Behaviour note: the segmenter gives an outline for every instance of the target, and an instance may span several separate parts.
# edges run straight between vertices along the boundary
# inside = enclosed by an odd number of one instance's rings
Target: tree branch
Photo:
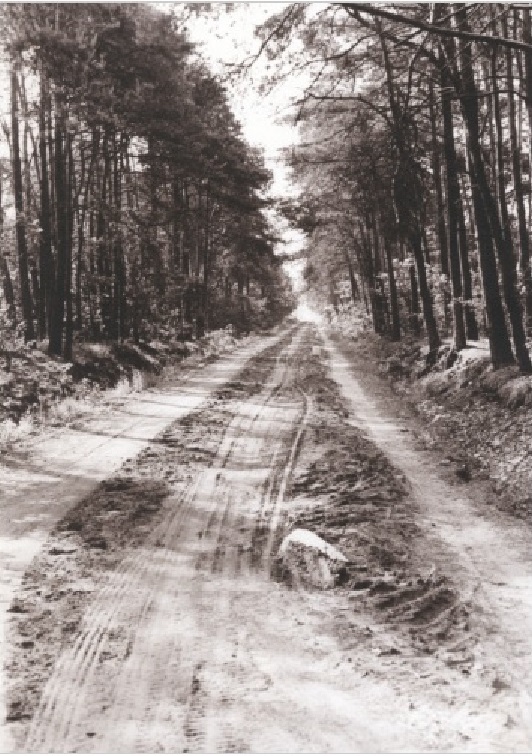
[[[342,7],[346,10],[349,15],[356,18],[358,13],[362,12],[408,25],[423,31],[442,36],[464,39],[473,42],[478,42],[498,46],[504,46],[526,52],[532,53],[532,44],[497,36],[462,31],[458,29],[439,26],[410,17],[399,13],[386,10],[380,6],[368,5],[361,3],[342,3]]]

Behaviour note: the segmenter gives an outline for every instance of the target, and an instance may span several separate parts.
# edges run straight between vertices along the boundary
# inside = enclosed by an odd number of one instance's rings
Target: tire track
[[[120,629],[129,617],[129,631],[122,645],[126,650],[122,673],[113,695],[126,703],[131,696],[134,700],[138,684],[136,678],[144,670],[130,660],[135,656],[145,663],[149,655],[134,653],[137,631],[154,611],[154,593],[168,572],[176,545],[184,543],[183,533],[187,532],[186,524],[195,521],[190,512],[199,501],[226,501],[221,507],[215,507],[212,516],[220,518],[219,532],[224,529],[224,519],[228,523],[230,506],[229,489],[219,471],[223,471],[239,443],[248,437],[268,405],[277,394],[289,370],[288,357],[299,345],[300,337],[279,354],[272,374],[252,414],[243,411],[245,403],[237,405],[237,414],[229,424],[223,436],[212,469],[171,499],[168,515],[154,531],[146,547],[126,559],[103,588],[85,616],[84,627],[73,646],[60,656],[54,673],[45,691],[31,726],[26,744],[26,750],[63,751],[70,747],[76,726],[86,719],[86,710],[92,708],[85,694],[94,687],[103,655],[115,628]],[[151,588],[147,593],[134,589],[148,578]],[[105,744],[89,730],[90,745]],[[156,549],[157,559],[154,565],[151,549],[162,542],[163,546]],[[75,706],[71,706],[72,689],[77,691]],[[269,424],[274,431],[276,416]],[[150,635],[147,640],[148,645],[154,641]],[[192,676],[193,680],[198,678],[197,670]],[[177,651],[174,644],[170,656]],[[219,533],[215,539],[217,545],[220,539]],[[225,486],[225,495],[219,490]],[[203,548],[209,544],[205,540]]]
[[[193,737],[188,737],[184,751],[242,752],[250,750],[235,716],[236,725],[232,725],[230,713],[235,713],[240,698],[253,690],[257,683],[253,678],[253,661],[245,651],[243,661],[239,660],[239,651],[246,648],[242,638],[244,627],[235,627],[235,618],[239,615],[232,605],[240,600],[240,592],[245,584],[232,582],[238,573],[242,579],[253,571],[251,551],[258,518],[266,520],[274,533],[288,478],[291,472],[304,429],[309,407],[305,399],[303,411],[292,406],[293,417],[290,423],[292,441],[280,435],[279,428],[286,419],[289,405],[279,404],[266,424],[263,434],[263,445],[271,449],[268,463],[269,471],[265,480],[261,481],[261,495],[254,494],[255,507],[251,508],[243,490],[241,500],[232,496],[220,517],[218,535],[215,547],[209,550],[211,570],[226,581],[226,588],[205,600],[201,592],[195,594],[193,612],[206,622],[213,610],[211,600],[215,602],[218,629],[215,646],[209,657],[200,656],[202,667],[216,681],[221,677],[225,684],[214,685],[211,681],[209,694],[203,702],[200,717],[196,709],[196,699],[192,697],[195,728]],[[242,528],[246,528],[249,545],[246,559],[239,559],[238,550],[241,545],[238,541]],[[270,685],[272,680],[266,680],[257,669],[255,675],[259,686]],[[247,449],[243,446],[236,455],[245,464]],[[259,566],[263,580],[268,575],[259,559]],[[201,718],[208,731],[198,730]],[[206,648],[199,643],[204,655]],[[281,482],[278,488],[276,482],[280,477]]]
[[[139,578],[139,571],[142,567],[142,557],[139,556],[136,560],[123,563],[114,574],[112,581],[108,581],[102,588],[99,595],[101,601],[107,601],[109,608],[103,615],[106,621],[101,627],[98,623],[93,604],[86,613],[84,620],[84,629],[77,637],[71,655],[81,661],[80,668],[80,677],[77,682],[81,682],[84,678],[86,667],[90,666],[102,651],[102,646],[105,641],[105,632],[116,617],[116,596],[124,592],[127,586],[125,581],[131,578],[132,574]],[[29,748],[35,736],[38,728],[37,723],[59,715],[55,713],[56,708],[68,712],[70,701],[61,700],[59,693],[59,687],[54,688],[51,680],[46,693],[42,698],[31,725],[27,743]],[[63,654],[59,659],[55,671],[54,679],[60,681],[65,669],[73,661]],[[166,532],[168,523],[163,522],[150,540],[156,544]],[[293,336],[295,329],[287,335]],[[186,491],[181,494],[186,497]],[[282,335],[278,340],[286,337]],[[52,742],[54,736],[52,732]]]
[[[138,617],[138,625],[143,621],[149,608],[151,595],[145,596],[140,605],[132,605],[132,597],[136,596],[135,586],[141,583],[143,575],[147,573],[153,547],[163,539],[164,549],[162,555],[159,548],[159,573],[164,574],[164,565],[167,560],[169,547],[187,516],[201,486],[205,487],[205,476],[198,479],[176,499],[172,497],[172,507],[166,519],[158,526],[149,540],[147,548],[137,552],[136,557],[127,557],[94,603],[85,618],[86,631],[79,637],[71,652],[64,654],[54,676],[56,684],[52,690],[43,696],[44,706],[36,715],[28,738],[27,749],[32,750],[36,744],[34,739],[43,722],[48,724],[42,744],[47,750],[58,746],[67,736],[72,723],[78,720],[83,706],[83,697],[79,694],[73,711],[69,704],[69,686],[80,691],[90,683],[91,670],[96,667],[113,624],[120,627],[119,616],[127,603],[127,614]],[[127,639],[127,649],[134,643],[135,625],[131,624]],[[69,675],[72,679],[68,686],[64,684]],[[220,452],[224,455],[223,439]],[[56,709],[62,713],[55,717]]]
[[[200,752],[213,749],[226,751],[229,746],[238,751],[238,745],[225,724],[219,721],[219,706],[213,706],[213,698],[226,710],[231,700],[231,693],[223,689],[213,691],[211,677],[218,678],[221,671],[234,667],[232,650],[236,645],[231,633],[231,609],[228,593],[233,587],[230,582],[236,575],[238,559],[238,544],[234,544],[234,535],[240,536],[239,522],[242,522],[242,510],[246,511],[247,530],[251,530],[248,491],[245,485],[240,491],[237,478],[233,480],[226,466],[216,498],[219,503],[211,515],[209,525],[209,540],[202,539],[202,554],[195,567],[203,569],[203,575],[196,573],[196,586],[184,592],[174,591],[173,599],[180,604],[182,614],[196,618],[196,626],[191,635],[193,639],[185,654],[190,661],[180,678],[190,681],[183,727],[184,741],[170,740],[170,749],[186,752]],[[231,456],[232,469],[247,469],[252,458],[269,444],[278,428],[279,412],[275,406],[269,417],[263,417],[271,400],[279,395],[290,369],[289,357],[299,344],[293,344],[291,349],[279,356],[278,366],[285,365],[276,379],[271,396],[254,414],[252,427],[258,432],[236,437]],[[201,631],[211,620],[215,613],[217,628],[216,641],[206,656],[206,643]],[[209,576],[214,574],[229,582],[224,584],[225,589],[212,593],[209,586]],[[155,688],[149,693],[165,700],[161,688],[161,678],[157,676]],[[174,633],[175,642],[170,657],[178,651],[179,641],[186,633]],[[258,449],[250,451],[250,441],[253,437],[261,440]],[[266,425],[261,434],[256,427],[261,424]],[[220,731],[224,731],[223,744],[219,742]],[[269,469],[271,454],[264,466]],[[174,625],[179,624],[176,616]]]

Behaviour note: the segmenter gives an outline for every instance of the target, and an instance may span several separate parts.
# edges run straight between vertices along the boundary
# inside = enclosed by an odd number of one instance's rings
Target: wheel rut
[[[259,395],[233,404],[233,418],[227,425],[211,465],[194,480],[186,482],[165,501],[165,515],[142,547],[129,554],[98,592],[83,619],[83,626],[74,642],[60,654],[30,727],[25,745],[26,751],[151,751],[160,749],[187,752],[207,750],[242,750],[242,737],[232,731],[229,719],[221,721],[217,712],[230,708],[235,685],[237,691],[249,687],[249,670],[237,664],[242,632],[232,621],[232,605],[240,580],[257,579],[256,561],[264,580],[269,559],[253,559],[253,536],[259,519],[270,531],[268,550],[272,548],[285,479],[294,461],[296,439],[301,436],[306,411],[304,397],[290,385],[295,356],[302,343],[300,332],[279,355],[269,378]],[[217,631],[215,645],[208,631],[214,615]],[[221,677],[230,686],[215,684]],[[220,627],[227,629],[220,638]]]
[[[34,694],[30,683],[11,700],[29,702],[23,712],[34,713],[19,749],[31,752],[408,752],[503,751],[509,735],[518,747],[526,741],[529,701],[515,677],[517,657],[528,645],[500,621],[501,638],[493,637],[499,606],[476,586],[496,556],[481,559],[479,539],[466,543],[478,526],[471,510],[456,501],[382,414],[349,383],[337,357],[331,378],[322,335],[313,329],[299,328],[247,366],[195,415],[171,427],[116,477],[102,484],[103,493],[69,512],[65,537],[54,535],[28,577],[19,601],[17,649],[31,674],[36,663],[54,662]],[[289,582],[276,556],[281,537],[295,527],[306,527],[338,547],[348,558],[346,573],[333,591],[315,591],[300,581]],[[506,539],[501,540],[507,559],[489,591],[502,594],[514,568]],[[61,596],[84,581],[96,585],[72,609]],[[54,611],[69,631],[58,631],[40,616]],[[85,516],[91,527],[72,534],[70,527]],[[108,540],[109,552],[91,545],[94,535]],[[429,508],[422,496],[429,488],[435,498]],[[122,525],[127,528],[123,539],[112,536]]]

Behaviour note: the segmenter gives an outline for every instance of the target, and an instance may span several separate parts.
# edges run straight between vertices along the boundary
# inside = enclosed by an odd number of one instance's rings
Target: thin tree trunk
[[[416,270],[414,265],[410,265],[409,268],[411,295],[410,303],[411,327],[414,335],[418,336],[420,333],[420,323],[419,318],[420,314],[419,299],[418,287],[417,283]]]
[[[66,311],[65,334],[63,356],[65,360],[71,361],[73,354],[73,323],[72,264],[73,215],[74,175],[74,162],[73,158],[71,138],[70,134],[66,133],[65,140],[65,164],[67,178],[66,185],[66,189],[67,205],[65,209],[66,219],[66,259],[65,282],[65,301]]]
[[[382,261],[381,260],[380,243],[377,225],[376,213],[372,209],[371,216],[371,232],[373,256],[373,281],[376,319],[376,332],[383,335],[385,331],[385,311],[383,294],[381,284]],[[370,233],[370,229],[368,227],[368,237]]]
[[[374,262],[374,258],[369,235],[364,228],[364,223],[360,221],[359,226],[360,230],[361,246],[363,253],[365,263],[366,279],[368,285],[370,306],[374,331],[380,334],[380,324],[378,312],[378,306],[376,300]],[[365,224],[368,224],[367,219]]]
[[[209,330],[209,314],[210,305],[209,296],[210,274],[211,262],[210,258],[211,254],[210,243],[210,220],[209,215],[210,211],[209,194],[208,185],[205,194],[205,231],[203,271],[203,305],[204,331]]]
[[[0,274],[2,278],[2,287],[6,304],[7,314],[13,328],[16,328],[16,312],[14,290],[8,263],[4,253],[4,212],[2,202],[2,177],[0,173]]]
[[[532,53],[528,52],[524,54],[524,71],[525,85],[524,90],[528,124],[529,143],[528,156],[528,180],[529,184],[528,189],[529,193],[528,206],[528,220],[529,226],[532,222]],[[532,30],[531,11],[529,7],[522,8],[523,28],[523,41],[532,44]],[[529,311],[527,315],[530,321]]]
[[[100,176],[99,203],[97,221],[97,256],[96,261],[97,271],[100,281],[98,289],[99,295],[99,307],[102,326],[102,334],[105,339],[109,339],[110,319],[111,293],[109,289],[109,279],[108,246],[109,238],[108,221],[110,197],[110,172],[111,172],[107,131],[103,136],[103,171]]]
[[[35,338],[30,287],[29,282],[28,257],[26,235],[26,225],[24,213],[22,169],[21,162],[19,138],[17,83],[17,64],[13,61],[11,73],[11,110],[13,175],[16,219],[16,235],[22,310],[25,326],[25,340],[29,341]]]
[[[355,275],[354,267],[351,258],[349,254],[349,250],[344,245],[343,252],[348,272],[352,300],[355,305],[358,298],[358,288]]]
[[[462,74],[463,93],[460,99],[468,134],[469,150],[471,158],[472,180],[478,183],[479,195],[484,208],[484,212],[490,234],[494,240],[502,277],[505,300],[511,324],[517,360],[521,371],[525,373],[532,373],[532,364],[526,345],[526,337],[523,322],[522,311],[517,290],[516,270],[511,245],[497,212],[497,207],[488,182],[481,146],[478,115],[478,94],[473,74],[471,44],[462,40],[459,45]],[[460,4],[457,15],[463,30],[469,29],[464,5]]]
[[[400,316],[396,279],[393,265],[392,246],[388,238],[384,236],[384,245],[387,263],[387,268],[390,293],[391,317],[391,329],[390,336],[392,341],[399,341],[401,337]]]
[[[463,283],[464,311],[467,340],[477,341],[479,337],[478,328],[473,303],[473,288],[468,246],[467,239],[467,231],[463,203],[460,196],[458,206],[459,244]]]
[[[440,264],[442,273],[447,276],[449,275],[449,258],[445,211],[442,186],[442,182],[440,152],[440,146],[437,134],[437,122],[435,108],[435,100],[432,79],[429,79],[429,101],[431,128],[432,148],[432,163],[436,203],[437,221],[436,226],[438,239],[440,250]]]
[[[41,168],[41,191],[40,224],[41,229],[39,251],[40,290],[39,309],[39,324],[40,338],[45,339],[48,332],[53,294],[54,282],[54,268],[52,252],[51,204],[50,200],[49,173],[47,142],[46,116],[49,109],[49,96],[47,91],[45,71],[41,66],[40,79],[39,139],[39,148]]]
[[[67,206],[68,202],[66,180],[65,151],[61,107],[61,103],[56,102],[54,150],[54,176],[56,208],[57,242],[57,258],[56,273],[49,339],[49,354],[60,356],[62,352],[64,324],[66,279],[68,263],[67,259],[68,253],[67,245],[68,227]]]
[[[458,178],[451,99],[451,83],[448,70],[443,60],[441,60],[440,69],[442,96],[443,131],[447,189],[447,211],[448,225],[449,255],[453,300],[453,316],[454,348],[459,351],[466,347],[466,337],[463,307],[462,270],[461,272],[459,245],[459,221],[458,217],[460,200],[460,191]]]
[[[509,110],[508,117],[510,136],[510,143],[512,158],[514,192],[518,221],[520,257],[521,270],[525,291],[525,316],[528,329],[532,328],[532,273],[530,265],[530,251],[528,230],[524,200],[522,189],[521,160],[520,142],[517,133],[515,98],[513,74],[513,53],[509,47],[506,51],[506,62],[508,86],[508,104]],[[508,26],[504,18],[503,25],[503,33],[508,35]],[[514,25],[514,38],[516,38],[516,31]]]

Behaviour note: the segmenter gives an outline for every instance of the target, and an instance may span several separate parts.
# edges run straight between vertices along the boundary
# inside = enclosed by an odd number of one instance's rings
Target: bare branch
[[[395,12],[389,11],[379,6],[360,3],[353,4],[344,2],[342,5],[349,15],[356,18],[360,11],[371,15],[405,24],[423,31],[443,36],[463,39],[473,42],[485,43],[494,46],[504,46],[530,53],[532,53],[532,45],[527,43],[511,39],[486,34],[462,31],[458,29],[439,26]]]

